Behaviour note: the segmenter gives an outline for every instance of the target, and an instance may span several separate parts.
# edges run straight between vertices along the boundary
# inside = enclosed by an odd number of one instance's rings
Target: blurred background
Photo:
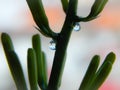
[[[112,70],[109,76],[105,82],[101,87],[99,90],[120,90],[120,58],[120,10],[119,12],[120,6],[120,0],[109,0],[104,10],[103,11],[97,19],[86,23],[80,23],[81,25],[81,30],[78,32],[73,31],[68,48],[67,55],[67,59],[63,76],[62,83],[60,89],[61,90],[77,90],[80,84],[88,66],[92,57],[96,54],[100,55],[101,57],[101,64],[107,54],[112,51],[116,53],[116,60]],[[27,63],[26,65],[27,59],[26,61],[27,55],[27,49],[32,46],[31,45],[31,38],[33,34],[40,33],[33,27],[36,26],[32,18],[31,14],[27,5],[26,0],[1,0],[0,7],[0,33],[4,32],[8,33],[11,37],[13,41],[14,46],[17,53],[20,58],[24,71],[26,80],[28,81],[27,72]],[[62,10],[62,6],[61,5],[60,0],[42,0],[45,8],[46,13],[48,17],[51,28],[56,32],[59,32],[61,29],[65,18],[65,14]],[[3,48],[0,40],[0,90],[16,90],[15,85],[12,78],[7,64],[5,55],[4,54]],[[49,49],[49,47],[51,39],[47,38],[42,35],[41,34],[42,44],[42,50],[45,51],[47,57],[48,73],[49,75],[52,66],[54,51]],[[79,0],[78,9],[78,15],[81,16],[87,16],[94,1],[95,0]]]

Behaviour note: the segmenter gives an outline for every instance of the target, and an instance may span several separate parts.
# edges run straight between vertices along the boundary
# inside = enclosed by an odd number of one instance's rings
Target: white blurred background
[[[108,78],[99,90],[120,90],[120,77],[119,79],[120,73],[120,21],[120,0],[109,0],[109,1],[106,6],[102,13],[101,13],[99,18],[93,21],[85,23],[81,23],[81,30],[78,32],[73,31],[68,48],[67,54],[68,54],[64,72],[63,77],[62,84],[60,90],[77,90],[85,73],[85,72],[92,57],[96,54],[100,55],[101,57],[101,62],[102,62],[107,54],[112,51],[116,53],[116,60],[111,73],[110,74]],[[26,0],[0,0],[1,1],[0,6],[0,33],[4,32],[8,33],[11,37],[13,41],[15,49],[17,53],[20,58],[24,71],[26,80],[28,81],[27,74],[27,63],[26,65],[27,59],[26,61],[27,55],[27,49],[32,46],[31,45],[31,38],[33,34],[40,33],[32,26],[36,26],[32,18],[31,14],[27,5]],[[48,0],[42,0],[44,4],[46,12],[47,15],[50,23],[51,28],[55,31],[58,32],[60,31],[64,21],[65,15],[62,10],[61,3],[60,5],[60,0]],[[1,42],[0,43],[0,90],[16,90],[16,88],[8,67],[4,53]],[[50,50],[49,47],[49,43],[51,39],[45,37],[41,35],[42,43],[42,48],[45,52],[47,56],[48,72],[50,73],[51,68],[54,54],[54,51]],[[78,9],[78,15],[81,16],[87,16],[90,11],[90,8],[94,1],[95,0],[79,0]]]

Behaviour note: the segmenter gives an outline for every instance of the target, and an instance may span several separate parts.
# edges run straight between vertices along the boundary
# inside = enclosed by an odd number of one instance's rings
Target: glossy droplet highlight
[[[52,40],[51,39],[49,48],[52,50],[56,50],[56,44],[54,40]]]
[[[75,23],[73,30],[76,31],[80,31],[81,27],[79,23],[77,23],[79,22]]]

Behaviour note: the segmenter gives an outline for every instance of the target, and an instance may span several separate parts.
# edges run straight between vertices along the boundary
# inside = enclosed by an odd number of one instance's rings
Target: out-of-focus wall
[[[112,51],[116,53],[116,60],[111,73],[107,80],[106,81],[99,90],[120,90],[120,69],[119,71],[120,65],[120,16],[120,10],[119,12],[120,4],[120,0],[109,0],[105,8],[98,18],[95,20],[90,22],[84,23],[80,23],[81,25],[81,29],[78,33],[73,31],[70,42],[68,47],[66,64],[63,76],[62,84],[60,90],[77,90],[84,75],[89,63],[91,58],[96,54],[100,55],[101,57],[101,63],[105,57],[108,53]],[[36,26],[33,20],[30,12],[26,2],[25,0],[1,0],[0,7],[0,33],[5,32],[7,32],[12,38],[15,48],[15,49],[19,56],[24,70],[26,80],[28,81],[27,74],[27,66],[26,62],[27,50],[31,45],[31,38],[33,34],[38,33],[40,33],[32,26]],[[60,0],[48,0],[42,0],[45,6],[46,13],[50,22],[50,25],[54,31],[58,32],[60,31],[64,21],[65,15],[62,10],[61,3],[60,5]],[[0,90],[16,90],[15,85],[11,76],[10,73],[6,60],[2,46],[1,41],[0,44]],[[41,35],[42,43],[42,48],[46,53],[47,57],[48,71],[50,75],[50,71],[52,64],[52,60],[54,55],[54,51],[49,50],[49,43],[51,39],[49,39]],[[79,0],[78,9],[78,15],[81,16],[86,16],[90,12],[90,8],[94,0]]]

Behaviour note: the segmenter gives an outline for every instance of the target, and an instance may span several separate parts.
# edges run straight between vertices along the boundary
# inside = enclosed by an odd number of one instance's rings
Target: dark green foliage
[[[97,69],[99,65],[100,59],[101,58],[97,55],[95,55],[92,59],[90,64],[89,65],[89,66],[87,70],[83,80],[80,86],[79,90],[88,90],[88,88],[90,84],[93,79],[93,78],[95,75]]]
[[[21,65],[19,61],[19,59],[16,53],[15,53],[11,38],[10,38],[8,34],[4,33],[3,32],[1,37],[3,46],[7,60],[8,64],[9,67],[14,80],[17,88],[19,90],[27,90],[27,88],[24,76]]]
[[[79,89],[80,90],[97,90],[103,83],[106,79],[110,72],[112,68],[113,62],[114,64],[115,58],[116,58],[114,53],[112,52],[108,54],[105,59],[103,63],[98,70],[97,70],[99,63],[98,64],[99,60],[99,57],[98,56],[94,56],[94,58],[92,60],[90,65],[89,66],[85,76]]]
[[[105,6],[108,1],[109,0],[95,0],[95,1],[91,9],[91,11],[88,17],[89,18],[90,17],[94,17],[98,16],[99,13],[103,10]]]
[[[2,33],[1,38],[4,50],[5,50],[5,51],[7,55],[7,51],[13,51],[14,49],[12,41],[8,34],[4,33]]]
[[[40,87],[44,90],[47,86],[47,77],[46,73],[47,75],[46,65],[46,61],[45,56],[41,49],[41,45],[40,36],[37,34],[32,37],[32,41],[33,49],[35,50],[37,62],[37,70],[38,74],[37,72],[38,76],[38,83]]]
[[[36,55],[34,49],[30,48],[28,50],[27,63],[28,67],[27,65],[28,69],[28,74],[30,86],[31,90],[38,90],[38,83],[37,70],[37,64]]]
[[[68,0],[61,0],[62,6],[65,13],[67,13],[68,5]]]
[[[29,7],[33,16],[33,18],[35,22],[39,28],[38,30],[44,35],[48,37],[52,37],[54,40],[56,37],[56,33],[55,33],[50,29],[47,17],[45,13],[44,8],[42,2],[42,0],[26,0]]]
[[[112,52],[110,53],[106,56],[106,58],[103,63],[97,71],[94,77],[92,78],[94,78],[92,82],[91,83],[91,88],[89,89],[93,90],[97,90],[102,84],[106,79],[110,72],[112,68],[113,62],[114,64],[115,58],[116,58],[114,53]]]
[[[43,64],[42,62],[43,66],[42,69],[43,67],[43,78],[44,84],[44,88],[47,88],[48,78],[47,70],[47,66],[46,62],[47,64],[46,60],[46,56],[44,52],[42,50],[42,56]]]
[[[80,17],[76,15],[75,19],[74,17],[75,21],[79,22],[82,21],[80,22],[85,22],[93,20],[97,18],[100,13],[104,8],[106,4],[108,1],[109,0],[95,0],[95,1],[88,16],[86,17]]]
[[[31,48],[28,49],[28,71],[29,79],[31,90],[38,90],[38,83],[42,90],[50,90],[54,88],[48,87],[47,89],[47,73],[45,53],[42,51],[41,50],[40,36],[37,34],[35,35],[34,35],[32,39],[33,45],[33,49]],[[100,58],[98,55],[95,55],[91,61],[88,68],[83,80],[80,86],[79,90],[97,90],[103,83],[109,74],[110,72],[115,59],[115,54],[112,52],[106,56],[106,57],[103,63],[99,69],[97,69],[99,64]],[[17,56],[15,52],[14,51],[11,39],[10,38],[8,34],[3,33],[1,39],[2,37],[2,41],[4,48],[5,52],[8,62],[9,67],[10,69],[18,90],[27,90],[27,88],[23,73],[22,69]],[[58,82],[58,86],[55,87],[57,88],[53,90],[56,90],[60,86],[62,75],[60,77],[60,81]],[[60,69],[63,70],[64,68]],[[40,73],[40,76],[39,74],[37,73]],[[65,58],[66,60],[66,55]],[[38,53],[38,57],[37,55]],[[62,70],[61,72],[63,72]],[[39,75],[39,77],[37,76]]]

